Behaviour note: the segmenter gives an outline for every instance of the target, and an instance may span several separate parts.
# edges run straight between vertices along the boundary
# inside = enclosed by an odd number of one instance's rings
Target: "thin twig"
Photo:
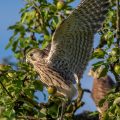
[[[60,120],[63,120],[65,110],[66,104],[67,103],[62,102],[62,108],[61,113]]]
[[[78,94],[77,101],[81,101],[81,100],[83,96],[83,89],[82,91],[80,80],[79,81],[77,84]]]
[[[83,89],[83,92],[90,93],[91,95],[91,91],[88,89]]]
[[[39,21],[40,21],[40,25],[42,25],[43,27],[44,23],[44,18],[42,17],[42,13],[41,12],[39,7],[38,9],[38,7],[34,1],[32,1],[33,5],[33,6],[36,10],[40,16]],[[41,18],[41,19],[40,20],[40,18]]]
[[[24,94],[22,94],[20,99],[22,100],[20,101],[25,101],[29,103],[38,109],[42,109],[43,108],[43,104],[38,104],[38,103],[34,101],[30,98]],[[45,108],[45,105],[44,106]]]
[[[0,83],[3,88],[10,98],[13,99],[13,97],[5,87],[3,83],[0,81]]]
[[[82,100],[84,91],[83,90],[81,87],[80,80],[78,80],[77,86],[78,94],[77,98],[74,102],[74,108],[73,113],[75,113],[77,109],[81,107],[81,106],[85,104],[80,100]]]

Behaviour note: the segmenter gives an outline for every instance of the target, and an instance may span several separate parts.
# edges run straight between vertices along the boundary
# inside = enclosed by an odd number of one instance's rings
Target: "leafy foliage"
[[[100,101],[100,105],[101,107],[106,100],[109,104],[109,108],[106,113],[104,117],[104,120],[119,120],[120,118],[120,114],[119,109],[120,111],[119,104],[119,99],[120,75],[120,20],[119,22],[120,16],[120,1],[118,0],[112,0],[111,3],[111,7],[106,20],[103,25],[103,28],[99,31],[100,37],[101,35],[100,43],[94,51],[91,59],[96,58],[100,60],[97,63],[93,64],[93,69],[98,72],[97,77],[102,77],[108,74],[108,72],[112,74],[114,76],[115,80],[115,81],[117,85],[104,99]]]

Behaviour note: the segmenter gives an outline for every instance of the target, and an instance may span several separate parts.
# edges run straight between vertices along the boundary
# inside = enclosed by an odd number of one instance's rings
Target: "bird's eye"
[[[32,61],[33,61],[37,60],[35,59],[35,55],[32,53],[29,54],[29,55]]]
[[[30,53],[30,57],[33,57],[33,53]]]

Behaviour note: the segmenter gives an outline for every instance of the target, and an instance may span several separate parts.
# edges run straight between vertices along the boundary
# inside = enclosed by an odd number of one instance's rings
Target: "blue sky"
[[[11,50],[6,50],[8,51],[4,50],[4,49],[9,40],[9,39],[12,34],[12,32],[7,30],[7,28],[11,25],[12,25],[19,20],[20,16],[19,11],[23,6],[24,8],[24,1],[22,0],[1,0],[0,3],[0,62],[2,62],[2,58],[12,55],[12,54]],[[92,85],[92,78],[87,75],[89,69],[92,63],[91,61],[89,65],[87,68],[88,68],[84,74],[82,80],[81,79],[82,87],[85,88],[89,88],[91,91]],[[91,98],[90,99],[90,94],[85,94],[84,98],[83,98],[86,103],[86,105],[79,111],[88,110],[92,110],[94,111],[96,109],[94,104]],[[95,40],[94,47],[97,43],[98,44],[99,39],[98,35],[95,36]],[[77,6],[79,2],[79,0],[75,0],[77,1],[73,4],[73,6]],[[40,93],[39,96],[41,95]],[[14,60],[13,58],[12,60]]]
[[[21,9],[24,5],[24,4],[23,0],[1,0],[0,3],[0,63],[3,57],[4,57],[12,54],[10,50],[5,51],[4,49],[6,45],[8,42],[9,38],[12,34],[12,32],[7,30],[7,28],[11,25],[13,25],[18,19],[19,21],[20,16],[19,13],[20,7]]]

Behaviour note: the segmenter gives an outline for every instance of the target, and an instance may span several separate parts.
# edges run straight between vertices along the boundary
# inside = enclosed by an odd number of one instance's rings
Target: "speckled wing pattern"
[[[48,66],[52,66],[53,68],[64,76],[66,76],[66,80],[70,80],[70,81],[74,82],[75,78],[74,75],[76,75],[80,79],[85,69],[90,57],[92,48],[94,33],[101,27],[104,20],[106,16],[106,14],[108,10],[109,4],[109,0],[82,0],[78,7],[62,22],[56,30],[53,36],[51,46],[50,52],[47,58],[47,62]]]

